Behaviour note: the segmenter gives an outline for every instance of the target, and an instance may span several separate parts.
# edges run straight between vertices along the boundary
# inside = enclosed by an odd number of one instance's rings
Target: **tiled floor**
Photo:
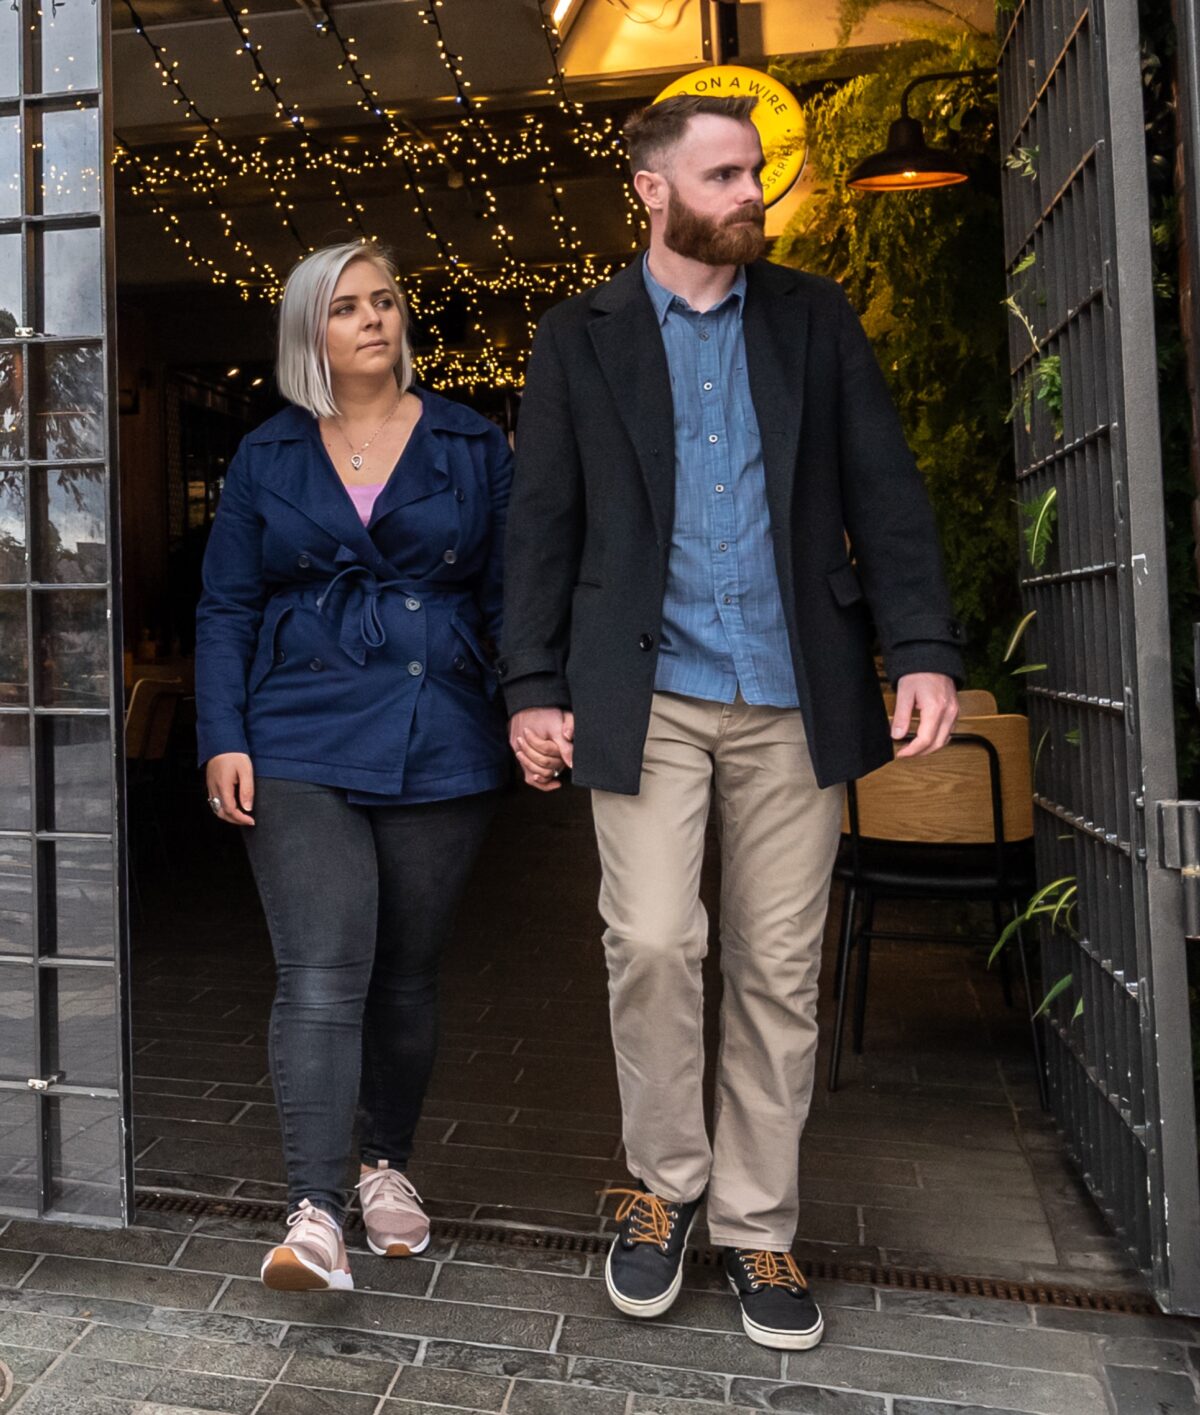
[[[597,1257],[439,1238],[423,1258],[393,1263],[355,1253],[356,1292],[302,1298],[266,1292],[253,1278],[273,1225],[149,1214],[124,1234],[12,1223],[0,1232],[0,1353],[17,1382],[2,1415],[115,1415],[206,1410],[251,1415],[433,1415],[437,1411],[503,1411],[510,1415],[697,1415],[772,1410],[827,1415],[943,1415],[987,1410],[1060,1415],[1175,1415],[1199,1410],[1200,1323],[1176,1318],[1102,1315],[831,1282],[819,1288],[829,1334],[818,1350],[784,1357],[743,1339],[733,1301],[710,1270],[699,1267],[665,1319],[639,1325],[618,1317],[605,1300]],[[1020,1009],[1006,1010],[978,949],[898,946],[881,951],[873,970],[866,1056],[848,1061],[836,1096],[819,1087],[802,1155],[801,1255],[1111,1288],[1139,1285],[1060,1154],[1057,1137],[1037,1108]],[[624,1178],[595,906],[597,874],[585,796],[567,792],[508,802],[465,911],[446,971],[443,1047],[412,1175],[438,1215],[600,1234],[607,1228],[602,1187]],[[202,873],[147,885],[135,970],[138,1183],[144,1187],[256,1199],[281,1198],[282,1168],[263,1040],[272,969],[241,857],[200,820],[170,843],[176,855],[207,861]]]

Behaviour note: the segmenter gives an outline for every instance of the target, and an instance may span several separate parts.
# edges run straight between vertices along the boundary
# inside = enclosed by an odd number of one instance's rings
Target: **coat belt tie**
[[[380,595],[390,591],[402,591],[412,596],[466,599],[471,595],[468,588],[399,578],[380,580],[365,566],[356,564],[346,567],[331,579],[316,599],[316,608],[321,615],[338,612],[332,603],[340,587],[340,623],[338,637],[339,647],[359,666],[365,665],[368,652],[377,651],[386,645],[387,637],[378,609]]]

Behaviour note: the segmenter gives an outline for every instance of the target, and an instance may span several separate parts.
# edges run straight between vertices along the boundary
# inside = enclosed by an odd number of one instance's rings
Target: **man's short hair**
[[[634,174],[642,170],[661,170],[670,152],[683,138],[690,120],[699,114],[711,114],[739,121],[748,121],[758,98],[749,95],[728,97],[703,94],[679,94],[636,111],[628,118],[623,127],[623,135],[627,143],[631,168]]]

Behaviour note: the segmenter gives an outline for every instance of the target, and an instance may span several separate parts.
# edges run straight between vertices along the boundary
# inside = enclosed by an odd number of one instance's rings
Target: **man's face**
[[[683,139],[672,151],[665,178],[667,188],[666,219],[663,238],[668,248],[683,256],[713,265],[745,264],[763,256],[766,244],[764,233],[765,212],[761,180],[763,161],[761,142],[753,123],[710,114],[693,116]]]

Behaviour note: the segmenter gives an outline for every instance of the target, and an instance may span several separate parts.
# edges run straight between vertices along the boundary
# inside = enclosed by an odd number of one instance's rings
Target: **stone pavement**
[[[263,1042],[272,966],[240,853],[206,820],[186,818],[167,853],[176,857],[174,877],[142,880],[146,909],[134,954],[137,1184],[149,1196],[198,1194],[231,1201],[229,1211],[174,1212],[153,1200],[125,1233],[0,1221],[0,1356],[15,1380],[0,1415],[181,1415],[198,1409],[240,1415],[420,1415],[457,1411],[537,1415],[802,1415],[1177,1415],[1200,1410],[1200,1321],[931,1294],[840,1280],[819,1283],[828,1336],[816,1351],[786,1355],[754,1346],[740,1334],[736,1305],[711,1264],[689,1263],[684,1294],[663,1320],[635,1324],[610,1309],[600,1276],[610,1203],[597,1191],[624,1179],[595,907],[597,876],[585,796],[572,790],[544,800],[525,794],[507,801],[447,960],[443,1047],[412,1174],[442,1224],[422,1258],[392,1263],[355,1249],[356,1292],[302,1296],[268,1293],[254,1280],[264,1243],[277,1239],[282,1170]],[[865,1057],[847,1059],[841,1091],[828,1097],[821,1076],[803,1152],[800,1257],[1138,1292],[1141,1287],[1063,1158],[1051,1124],[1038,1112],[1020,1009],[1007,1010],[977,948],[892,945],[874,963]],[[489,1240],[531,1230],[568,1234],[557,1250]],[[265,1205],[257,1219],[236,1214],[237,1203]]]

